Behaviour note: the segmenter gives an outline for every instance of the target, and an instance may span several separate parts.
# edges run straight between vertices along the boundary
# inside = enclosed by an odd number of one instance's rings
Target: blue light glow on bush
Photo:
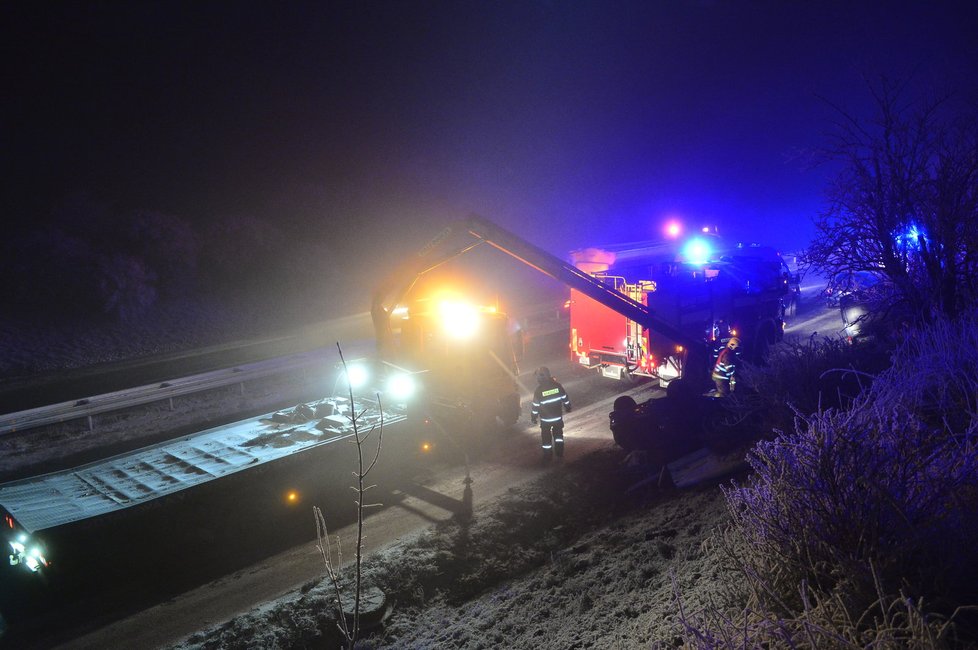
[[[926,240],[926,234],[920,227],[912,222],[905,231],[896,235],[895,240],[898,248],[905,250],[919,250],[921,246],[922,242]]]

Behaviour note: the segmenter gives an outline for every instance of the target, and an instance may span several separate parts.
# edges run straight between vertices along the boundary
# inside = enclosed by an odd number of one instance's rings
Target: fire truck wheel
[[[756,324],[754,336],[752,338],[753,343],[750,347],[750,359],[756,363],[762,363],[766,362],[770,347],[778,341],[777,334],[778,327],[771,320]]]
[[[515,425],[519,418],[520,414],[519,410],[513,409],[504,409],[503,413],[500,415],[500,419],[505,427],[511,427]]]
[[[728,417],[730,415],[721,409],[710,409],[701,417],[701,428],[705,436],[709,439],[722,435],[729,426]]]

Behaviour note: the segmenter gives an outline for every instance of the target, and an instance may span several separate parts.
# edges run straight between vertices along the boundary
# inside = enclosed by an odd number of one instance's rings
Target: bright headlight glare
[[[348,366],[346,375],[349,386],[355,390],[366,386],[370,375],[367,365],[359,364]]]
[[[10,556],[10,565],[25,565],[30,571],[35,572],[39,570],[41,566],[47,566],[48,563],[43,554],[43,549],[39,546],[33,546],[28,553],[23,541],[8,541],[13,552]],[[18,539],[26,541],[28,536],[22,534]]]
[[[400,373],[391,376],[388,380],[387,385],[387,392],[395,401],[405,401],[411,398],[415,392],[416,388],[416,382],[413,376],[406,374]]]
[[[457,339],[467,339],[472,337],[477,333],[479,326],[479,312],[474,306],[463,303],[444,302],[439,305],[439,310],[444,330],[450,336]]]

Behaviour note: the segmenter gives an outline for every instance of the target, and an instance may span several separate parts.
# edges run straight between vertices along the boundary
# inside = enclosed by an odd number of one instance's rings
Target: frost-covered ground
[[[500,648],[623,648],[674,647],[681,636],[677,592],[690,613],[716,596],[717,564],[704,549],[704,541],[726,518],[724,499],[715,484],[681,490],[660,488],[651,483],[629,490],[648,477],[627,467],[622,451],[609,447],[564,466],[477,509],[471,518],[438,524],[365,559],[366,582],[386,593],[389,610],[383,624],[368,631],[357,647],[401,649]],[[176,647],[180,649],[340,647],[332,583],[324,578],[311,581],[297,591],[212,629],[200,631]]]

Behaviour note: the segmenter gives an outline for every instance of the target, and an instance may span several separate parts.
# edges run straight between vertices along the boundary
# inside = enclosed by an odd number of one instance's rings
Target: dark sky
[[[823,143],[832,111],[818,96],[869,114],[864,75],[910,78],[922,89],[962,88],[978,79],[978,2],[594,1],[515,0],[511,2],[5,2],[2,11],[5,105],[3,110],[4,212],[34,224],[67,195],[81,191],[123,208],[156,209],[203,221],[219,214],[252,214],[338,236],[355,229],[351,247],[373,237],[406,242],[428,239],[437,226],[473,211],[486,215],[561,256],[574,247],[650,238],[667,216],[714,222],[730,235],[790,248],[806,245],[830,169],[809,167],[807,152]]]

